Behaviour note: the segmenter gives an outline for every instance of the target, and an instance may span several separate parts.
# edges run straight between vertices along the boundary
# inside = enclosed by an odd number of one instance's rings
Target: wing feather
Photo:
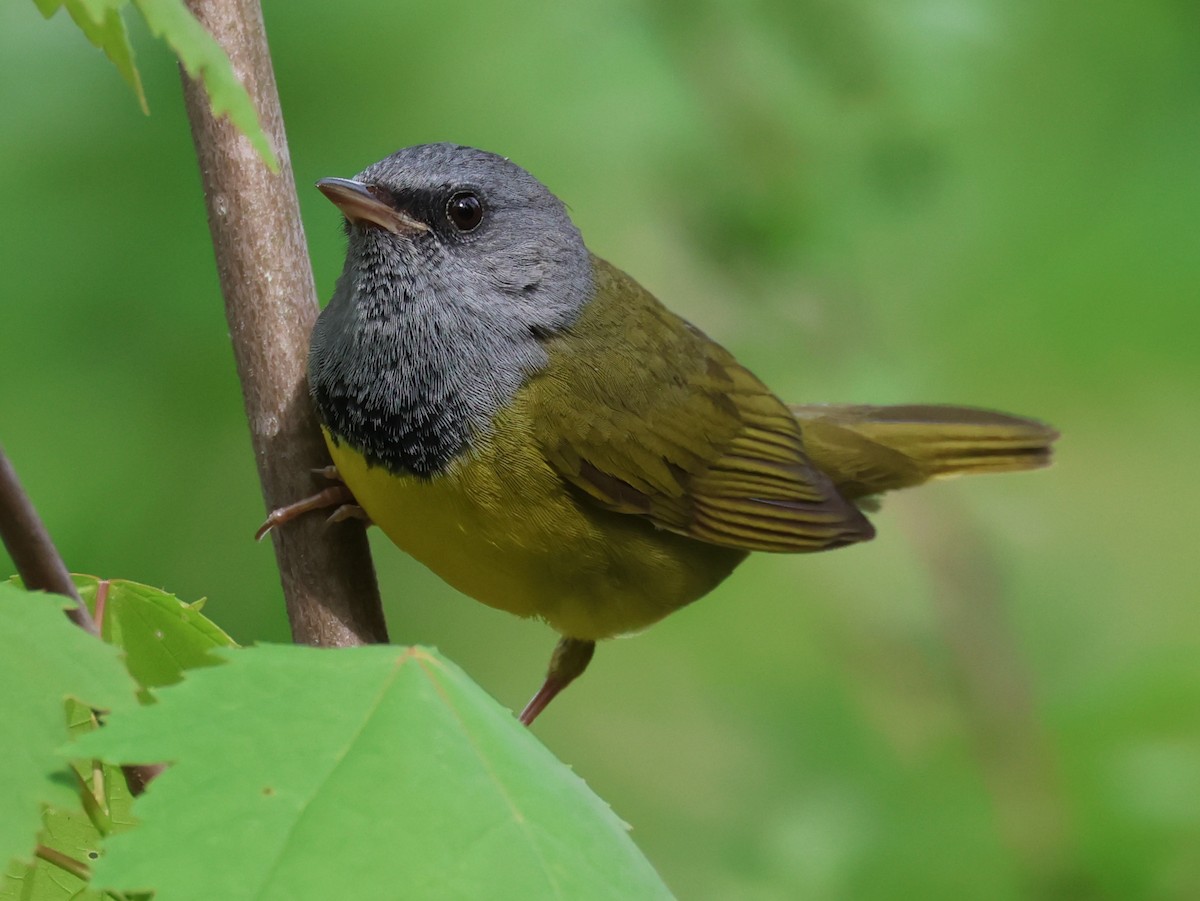
[[[874,530],[858,508],[839,494],[830,479],[810,462],[796,418],[762,383],[701,332],[669,312],[631,278],[593,256],[598,291],[574,328],[546,342],[554,365],[530,382],[530,409],[545,457],[558,474],[588,500],[610,510],[645,517],[658,527],[710,543],[743,550],[794,552],[832,548],[873,537]]]

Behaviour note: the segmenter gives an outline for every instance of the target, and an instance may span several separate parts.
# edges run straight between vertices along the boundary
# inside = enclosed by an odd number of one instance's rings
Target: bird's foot
[[[564,637],[558,642],[553,653],[544,683],[520,714],[519,721],[528,727],[557,695],[586,670],[595,650],[595,642]]]
[[[327,523],[341,522],[350,519],[359,519],[370,525],[370,519],[348,488],[344,485],[335,465],[330,465],[325,467],[313,470],[313,473],[337,483],[303,499],[271,511],[266,520],[255,533],[256,540],[261,540],[273,529],[289,522],[310,511],[335,507],[334,511],[327,519]]]

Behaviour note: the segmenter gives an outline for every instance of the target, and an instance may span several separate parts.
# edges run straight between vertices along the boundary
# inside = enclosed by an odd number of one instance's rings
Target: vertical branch
[[[251,97],[280,162],[280,172],[272,175],[244,136],[226,119],[214,119],[203,86],[183,74],[185,99],[203,182],[209,223],[232,342],[266,506],[269,510],[313,493],[312,470],[329,463],[307,395],[305,369],[309,338],[318,310],[276,86],[258,0],[186,0],[190,9],[224,49]],[[308,516],[272,533],[294,640],[324,647],[387,641],[375,576],[363,528],[352,522],[326,530],[319,517]]]

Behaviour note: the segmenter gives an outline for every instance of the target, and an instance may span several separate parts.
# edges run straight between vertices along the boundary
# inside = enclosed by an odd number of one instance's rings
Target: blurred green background
[[[344,249],[338,214],[310,185],[321,176],[348,176],[402,145],[448,139],[502,152],[531,170],[568,202],[592,249],[620,265],[727,346],[789,401],[964,402],[1042,417],[1064,431],[1056,466],[1048,472],[941,484],[888,500],[875,543],[815,557],[755,557],[715,593],[637,638],[602,645],[590,673],[539,721],[536,732],[633,825],[635,838],[682,898],[1200,898],[1200,619],[1193,466],[1200,440],[1200,27],[1191,2],[1019,4],[990,0],[888,0],[488,5],[268,2],[266,13],[320,295],[328,298]],[[242,642],[287,639],[272,550],[250,539],[263,515],[177,77],[171,56],[131,21],[152,112],[146,119],[123,82],[64,15],[45,23],[29,1],[0,6],[3,321],[0,325],[0,437],[73,570],[154,583],[189,599],[208,596],[207,612]],[[372,538],[394,640],[438,645],[506,705],[519,708],[539,682],[555,636],[457,595],[376,535]]]

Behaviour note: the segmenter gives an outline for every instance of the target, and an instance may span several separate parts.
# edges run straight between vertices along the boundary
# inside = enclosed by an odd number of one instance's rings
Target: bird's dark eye
[[[447,206],[447,216],[456,227],[463,232],[469,232],[478,227],[482,220],[484,212],[482,203],[477,195],[471,192],[460,192],[452,196]]]

